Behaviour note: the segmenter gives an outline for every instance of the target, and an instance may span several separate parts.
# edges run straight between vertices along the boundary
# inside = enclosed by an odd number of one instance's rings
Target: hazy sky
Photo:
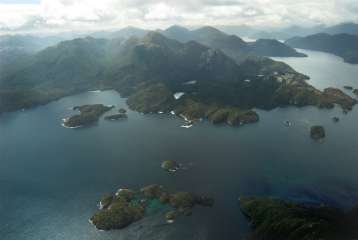
[[[165,1],[161,0],[0,0],[0,31],[38,31],[87,30],[118,28],[130,25],[148,28],[161,28],[176,24],[197,26],[202,25],[244,25],[266,27],[277,27],[295,25],[310,26],[320,24],[332,25],[338,23],[349,21],[358,22],[358,0],[169,0]]]

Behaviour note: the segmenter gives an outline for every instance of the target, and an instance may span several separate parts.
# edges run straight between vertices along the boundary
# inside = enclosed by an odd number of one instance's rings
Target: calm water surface
[[[94,127],[74,130],[61,127],[61,119],[74,113],[68,109],[76,105],[93,103],[114,104],[117,108],[125,106],[125,101],[114,90],[100,93],[85,93],[63,99],[35,109],[3,115],[0,120],[0,237],[5,240],[60,240],[181,239],[243,239],[249,230],[245,219],[240,212],[237,200],[240,195],[257,195],[282,197],[299,201],[325,202],[336,206],[349,207],[358,201],[358,146],[357,109],[347,115],[343,115],[341,109],[319,110],[313,107],[277,109],[269,112],[259,111],[261,119],[259,123],[238,128],[216,126],[203,122],[190,129],[179,128],[183,121],[172,116],[160,115],[143,115],[130,111],[128,121],[108,122],[102,120]],[[121,231],[99,232],[87,222],[96,208],[97,200],[105,193],[112,192],[121,187],[137,188],[152,183],[159,183],[173,190],[190,191],[211,195],[217,200],[213,209],[195,208],[193,216],[180,218],[173,224],[165,224],[163,213],[159,211]],[[338,58],[328,54],[306,51],[310,58],[280,58],[299,71],[312,77],[310,83],[321,89],[330,86],[342,87],[347,84],[358,87],[358,67],[344,63]],[[170,176],[160,169],[161,161],[172,159],[189,166],[188,170]],[[309,139],[309,129],[314,123],[326,126],[327,137],[322,144]],[[341,122],[335,125],[330,119],[334,116],[340,116]],[[289,129],[282,124],[288,119],[295,124]]]

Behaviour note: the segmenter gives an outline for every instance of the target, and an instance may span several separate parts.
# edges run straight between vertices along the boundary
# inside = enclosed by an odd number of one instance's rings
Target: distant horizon
[[[182,27],[187,29],[192,30],[198,29],[204,27],[211,27],[216,28],[220,30],[225,29],[238,29],[236,30],[244,29],[253,31],[258,32],[265,32],[269,33],[282,31],[287,30],[293,28],[310,29],[321,28],[326,28],[338,26],[348,24],[354,24],[358,25],[358,22],[344,22],[340,23],[331,25],[319,24],[315,26],[305,26],[293,25],[281,27],[271,28],[266,28],[259,26],[254,27],[246,25],[190,25],[174,24],[166,26],[159,28],[147,28],[139,26],[132,25],[128,25],[123,27],[119,27],[114,26],[110,28],[88,29],[76,30],[78,29],[58,30],[47,30],[27,31],[0,31],[0,36],[13,35],[19,35],[40,36],[47,37],[45,36],[66,35],[73,35],[88,34],[104,32],[114,32],[123,30],[131,28],[152,31],[163,31],[170,28],[175,26]]]
[[[354,0],[334,0],[330,1],[310,0],[295,1],[289,0],[199,0],[194,2],[185,0],[179,1],[170,0],[166,1],[158,0],[145,1],[141,0],[104,0],[100,1],[84,0],[0,0],[0,34],[32,33],[36,34],[70,32],[83,32],[117,30],[129,26],[152,30],[166,28],[173,25],[178,25],[191,28],[209,25],[216,27],[225,26],[248,27],[260,30],[273,30],[296,26],[307,28],[321,26],[332,26],[344,23],[358,22],[358,2]]]

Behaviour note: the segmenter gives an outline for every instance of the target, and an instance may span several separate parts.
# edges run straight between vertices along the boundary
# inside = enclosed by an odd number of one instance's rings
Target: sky
[[[0,0],[0,32],[22,32],[73,31],[118,29],[128,26],[133,26],[151,29],[164,28],[171,25],[196,26],[210,25],[214,26],[231,25],[245,25],[263,28],[279,28],[293,25],[304,26],[313,26],[321,24],[332,25],[344,22],[358,22],[358,0],[165,0],[42,0]]]

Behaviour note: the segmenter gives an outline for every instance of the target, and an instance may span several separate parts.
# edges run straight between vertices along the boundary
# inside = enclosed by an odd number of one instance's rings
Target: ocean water
[[[117,108],[126,107],[125,100],[113,91],[89,92],[65,98],[37,108],[6,114],[0,117],[0,235],[2,240],[65,240],[178,239],[243,239],[249,232],[247,221],[241,213],[238,202],[238,197],[254,195],[281,197],[298,201],[324,202],[333,205],[347,208],[358,203],[358,147],[357,108],[345,116],[339,108],[328,110],[320,110],[314,107],[296,108],[284,108],[267,111],[258,110],[261,119],[259,123],[236,128],[224,126],[214,126],[206,122],[200,123],[189,129],[181,128],[182,120],[170,115],[143,115],[129,110],[128,120],[116,122],[100,121],[96,126],[80,129],[68,129],[61,127],[61,119],[73,114],[70,108],[76,105],[94,103],[113,104]],[[181,217],[173,224],[166,224],[162,210],[155,211],[149,216],[123,230],[104,232],[97,231],[88,221],[97,208],[98,199],[104,194],[114,192],[119,188],[138,188],[153,183],[159,183],[174,191],[191,191],[212,196],[216,201],[214,208],[195,207],[191,217]],[[358,66],[343,63],[341,59],[328,54],[304,50],[309,58],[279,58],[299,71],[312,77],[310,83],[321,89],[329,86],[342,87],[346,85],[358,86]],[[161,162],[169,158],[185,165],[188,169],[172,174],[165,173],[160,167]],[[326,126],[327,138],[322,142],[312,141],[309,136],[309,127],[316,124]],[[293,123],[292,127],[283,126],[286,119]],[[335,124],[332,120],[335,115],[342,120]]]

